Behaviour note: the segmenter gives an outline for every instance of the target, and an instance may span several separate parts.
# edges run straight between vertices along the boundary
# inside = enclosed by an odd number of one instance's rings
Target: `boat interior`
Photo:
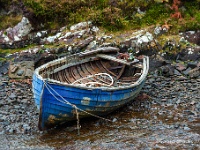
[[[128,86],[136,82],[140,77],[143,69],[142,64],[139,60],[129,61],[119,58],[115,56],[102,54],[99,54],[94,57],[88,57],[82,58],[75,56],[69,58],[69,57],[60,61],[54,63],[44,68],[40,71],[40,75],[44,78],[48,78],[54,80],[67,84],[84,86],[91,87],[102,87],[100,86],[108,87],[110,86],[115,87],[124,86]]]

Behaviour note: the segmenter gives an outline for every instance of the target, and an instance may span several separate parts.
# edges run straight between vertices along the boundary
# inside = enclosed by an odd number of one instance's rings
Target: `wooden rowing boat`
[[[37,107],[40,111],[39,116],[39,130],[45,130],[54,127],[65,122],[77,119],[77,115],[80,118],[92,116],[102,116],[111,112],[133,100],[139,93],[144,84],[149,68],[149,59],[145,56],[142,61],[137,60],[135,59],[131,61],[127,60],[123,55],[119,55],[119,48],[109,47],[104,47],[92,51],[88,51],[57,59],[41,66],[34,71],[33,79],[32,83],[35,103]]]

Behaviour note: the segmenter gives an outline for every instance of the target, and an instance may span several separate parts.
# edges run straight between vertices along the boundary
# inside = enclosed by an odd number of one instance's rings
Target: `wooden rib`
[[[72,72],[74,76],[76,79],[77,80],[81,78],[82,78],[79,73],[78,74],[77,67],[75,65],[72,70]]]
[[[68,70],[68,69],[63,70],[65,71],[65,75],[69,82],[70,83],[72,83],[76,80],[71,76],[70,75],[70,74]]]
[[[117,80],[121,77],[125,69],[126,65],[123,65],[123,66],[120,71],[117,77]]]
[[[86,63],[82,64],[80,65],[82,66],[80,66],[83,71],[84,69],[84,73],[87,75],[85,76],[90,75],[91,75],[91,74],[87,68],[86,67]]]
[[[99,73],[103,71],[99,69],[101,68],[99,68],[95,65],[96,63],[96,61],[88,63],[90,69],[91,68],[95,73]]]
[[[99,69],[106,73],[111,74],[114,76],[117,76],[115,74],[111,73],[109,72],[111,71],[106,71],[109,69],[105,69],[107,68],[102,64],[101,65],[101,61],[96,61],[96,66],[99,68],[101,68]]]
[[[58,72],[59,81],[62,82],[64,82],[63,78],[61,73],[63,72]]]
[[[68,68],[65,70],[69,73],[70,81],[72,80],[73,82],[77,80],[74,76],[72,70],[71,72],[72,68],[72,67]]]
[[[89,72],[87,73],[91,73],[89,74],[92,75],[99,73],[103,73],[99,70],[99,72],[95,72],[94,71],[92,68],[90,63],[87,64],[86,64],[83,66],[87,69],[85,70]],[[103,83],[107,83],[107,82],[101,79],[97,78],[96,77],[96,81]],[[94,72],[95,73],[92,73],[90,72]],[[98,69],[94,70],[96,71]],[[95,80],[94,79],[94,81],[95,81]]]
[[[58,74],[56,74],[58,73],[54,74],[54,79],[59,81]]]
[[[98,72],[110,73],[106,71],[99,61],[95,61],[95,63],[91,65],[93,65],[93,69],[94,68],[101,70]]]
[[[61,73],[63,78],[65,82],[69,84],[70,82],[67,77],[66,74],[65,70],[62,70]]]
[[[100,62],[104,69],[110,74],[116,77],[118,76],[115,74],[107,68],[101,60],[100,61]]]
[[[93,75],[98,73],[102,73],[102,69],[101,71],[100,69],[96,67],[96,68],[91,64],[93,63],[90,63],[86,64],[86,67],[90,74]]]
[[[80,66],[76,66],[77,70],[77,72],[81,78],[85,78],[87,76],[82,70]],[[85,79],[83,83],[87,83],[88,82],[92,80],[90,79]]]
[[[81,64],[82,71],[83,69],[86,76],[92,75],[97,73],[96,72],[92,73],[94,71],[89,67],[89,63],[86,64],[85,62],[85,64]],[[91,81],[95,81],[97,80],[92,80],[91,78]]]
[[[92,69],[96,68],[95,69],[95,70],[99,70],[98,73],[108,73],[109,74],[105,69],[103,66],[102,67],[100,61],[96,61],[95,63],[90,63]],[[103,83],[107,83],[108,85],[108,82],[102,79],[98,78],[99,81]],[[99,63],[99,64],[98,65],[98,63]]]

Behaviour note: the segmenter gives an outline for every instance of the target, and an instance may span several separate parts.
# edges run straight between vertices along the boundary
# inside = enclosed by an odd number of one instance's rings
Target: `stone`
[[[93,49],[97,48],[97,44],[98,44],[96,40],[94,40],[90,42],[86,49],[90,50]]]
[[[181,76],[182,75],[178,70],[174,69],[174,75]]]
[[[13,99],[17,97],[16,96],[15,93],[11,93],[9,96],[9,98]]]
[[[198,63],[199,62],[188,62],[187,64],[187,68],[192,68],[193,69],[197,67]]]
[[[170,65],[168,65],[160,67],[160,73],[164,76],[168,77],[173,75],[174,73],[174,67]]]
[[[162,34],[162,27],[158,26],[154,29],[154,34],[157,36]]]
[[[188,131],[191,130],[189,127],[185,126],[183,129]]]
[[[186,69],[186,66],[184,64],[180,63],[179,63],[177,65],[176,63],[176,68],[178,71],[182,71]]]
[[[61,35],[61,33],[57,33],[56,35],[47,37],[46,39],[47,43],[51,43],[55,42],[55,40],[59,38]]]
[[[92,22],[88,21],[89,22],[81,22],[70,27],[71,32],[72,31],[77,30],[84,29],[90,26]]]
[[[115,118],[113,118],[112,122],[116,122],[118,120]]]
[[[151,33],[147,32],[146,33],[137,39],[137,44],[147,43],[152,41],[153,39],[153,37]]]
[[[196,78],[200,76],[200,68],[198,67],[197,67],[193,69],[188,71],[188,74],[190,78]]]
[[[20,76],[22,76],[24,74],[24,70],[21,69],[17,71],[17,75]]]
[[[90,42],[93,42],[91,41],[95,38],[91,37],[90,37],[86,38],[86,39],[79,42],[77,46],[78,49],[82,49],[86,47]]]
[[[8,69],[9,63],[7,62],[1,62],[0,69],[0,74],[4,75],[8,73]]]
[[[20,22],[15,26],[12,28],[10,27],[5,30],[2,33],[4,34],[0,34],[1,38],[2,38],[1,43],[5,43],[7,48],[12,48],[9,46],[14,46],[14,43],[17,42],[21,41],[23,37],[25,37],[31,32],[33,28],[28,19],[29,18],[23,17],[22,18],[21,22]],[[7,34],[5,35],[4,33],[6,32]]]
[[[18,67],[19,66],[15,65],[10,68],[11,72],[11,73],[15,73],[17,71]]]
[[[25,73],[25,77],[30,78],[31,78],[33,74],[33,70],[29,69],[26,69]]]
[[[191,68],[187,68],[184,72],[183,70],[183,74],[187,76],[188,75],[190,70],[191,70]]]
[[[165,63],[163,61],[153,60],[150,59],[149,67],[151,68],[149,68],[150,72],[154,71],[160,67],[162,67]]]

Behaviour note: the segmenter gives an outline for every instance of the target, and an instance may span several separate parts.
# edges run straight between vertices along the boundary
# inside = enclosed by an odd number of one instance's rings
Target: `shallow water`
[[[200,127],[199,129],[200,122],[198,119],[191,122],[186,127],[184,126],[185,120],[179,118],[169,117],[167,111],[174,111],[172,107],[166,108],[162,115],[159,114],[160,110],[162,110],[162,107],[156,104],[149,104],[152,102],[148,101],[142,103],[136,101],[109,115],[105,118],[112,120],[114,122],[110,122],[100,119],[91,118],[85,121],[81,121],[80,136],[76,128],[76,123],[69,125],[65,125],[56,129],[43,133],[36,134],[30,135],[10,135],[2,136],[0,140],[2,144],[0,147],[2,149],[71,149],[137,149],[183,149],[196,149],[200,148]],[[182,111],[181,107],[175,111]]]

